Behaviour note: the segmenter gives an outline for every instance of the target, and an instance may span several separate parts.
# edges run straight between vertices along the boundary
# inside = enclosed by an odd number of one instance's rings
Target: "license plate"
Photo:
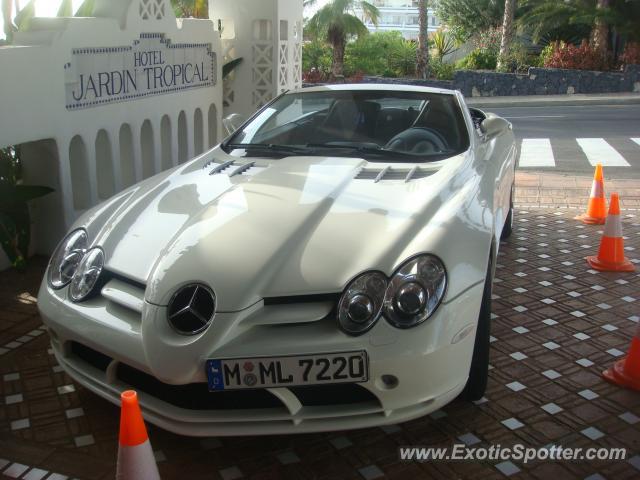
[[[238,359],[207,359],[206,368],[209,388],[212,391],[281,387],[322,384],[343,383],[359,383],[368,381],[368,358],[365,351],[296,356],[263,357]]]

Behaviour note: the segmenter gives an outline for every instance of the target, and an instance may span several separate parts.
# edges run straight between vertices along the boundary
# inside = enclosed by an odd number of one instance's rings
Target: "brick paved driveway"
[[[599,373],[626,352],[640,315],[639,274],[605,274],[589,271],[582,257],[596,252],[599,240],[599,227],[584,227],[571,219],[576,211],[519,210],[513,239],[501,246],[494,293],[490,382],[485,399],[475,404],[457,401],[429,416],[396,426],[313,435],[209,439],[182,438],[151,426],[150,435],[163,478],[315,478],[505,478],[551,478],[628,479],[640,477],[640,394],[605,383]],[[36,258],[26,274],[0,273],[0,477],[37,479],[44,478],[114,478],[119,412],[115,407],[73,383],[59,368],[48,350],[48,337],[42,330],[34,300],[45,261]],[[505,446],[517,443],[538,447],[553,444],[578,447],[627,447],[630,453],[625,461],[566,463],[400,463],[396,454],[399,445],[451,446],[454,442],[483,447],[495,442]],[[629,210],[624,219],[627,255],[640,264],[640,214]]]

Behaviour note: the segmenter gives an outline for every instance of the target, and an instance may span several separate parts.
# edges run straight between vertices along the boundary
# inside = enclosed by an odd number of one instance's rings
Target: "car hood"
[[[264,298],[340,292],[353,277],[363,271],[375,269],[390,274],[406,256],[406,247],[466,180],[454,174],[467,159],[469,153],[438,162],[422,164],[409,181],[405,178],[414,165],[392,163],[392,169],[380,182],[374,179],[386,165],[356,158],[295,156],[279,159],[234,158],[217,148],[188,163],[153,177],[120,194],[87,214],[79,223],[87,229],[93,244],[101,246],[105,252],[107,270],[146,285],[145,300],[156,305],[166,305],[178,286],[193,282],[208,284],[216,293],[219,311],[237,311],[248,307]],[[234,165],[218,173],[209,174],[216,165],[234,159]],[[241,173],[230,176],[236,166],[255,160],[255,165]]]

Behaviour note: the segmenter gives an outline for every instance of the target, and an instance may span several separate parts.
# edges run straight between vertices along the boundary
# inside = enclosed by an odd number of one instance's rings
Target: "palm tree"
[[[333,79],[343,77],[344,71],[344,60],[346,43],[349,37],[368,34],[367,26],[355,14],[355,7],[361,9],[364,21],[369,21],[376,25],[380,14],[378,8],[365,0],[333,0],[321,8],[308,20],[306,27],[312,36],[326,41],[332,46],[332,75]],[[317,0],[306,0],[303,5],[308,6],[315,4]]]
[[[637,25],[640,14],[640,1],[612,0],[522,0],[518,22],[519,27],[532,33],[535,41],[541,40],[544,36],[548,40],[563,40],[575,42],[589,34],[591,46],[605,53],[608,49],[608,42],[609,30],[613,30],[616,34],[621,35],[632,41],[640,39],[640,30]]]
[[[417,54],[416,63],[416,72],[418,77],[421,78],[426,79],[428,75],[429,54],[428,39],[428,0],[419,0],[418,6],[419,10],[419,33]]]
[[[593,48],[598,51],[601,57],[606,57],[608,49],[608,45],[609,27],[602,16],[596,15],[590,38],[590,42]],[[596,8],[598,13],[601,13],[610,7],[610,0],[597,0]]]
[[[500,49],[498,58],[497,69],[501,70],[504,65],[510,50],[513,37],[513,28],[516,5],[516,0],[505,0],[504,13]]]

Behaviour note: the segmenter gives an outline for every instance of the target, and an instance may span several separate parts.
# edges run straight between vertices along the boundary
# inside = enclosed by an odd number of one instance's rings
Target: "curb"
[[[640,94],[638,95],[616,96],[612,97],[586,96],[542,96],[540,98],[530,97],[483,97],[465,98],[468,106],[484,108],[521,107],[564,106],[633,105],[640,104]]]

